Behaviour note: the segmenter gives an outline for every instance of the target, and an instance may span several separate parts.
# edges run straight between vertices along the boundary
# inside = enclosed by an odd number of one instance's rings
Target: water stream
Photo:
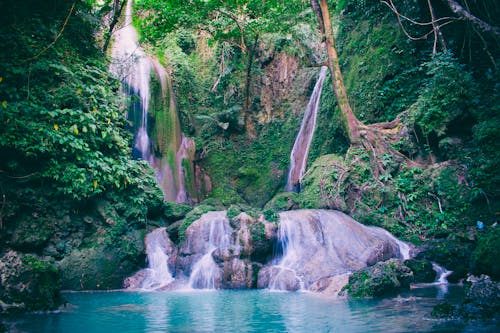
[[[300,182],[305,172],[310,148],[316,125],[317,114],[319,107],[323,83],[327,73],[327,67],[323,66],[320,71],[319,76],[305,111],[299,132],[296,138],[290,157],[290,167],[287,180],[286,191],[300,191]]]
[[[190,200],[184,180],[185,167],[184,160],[191,160],[190,152],[194,150],[194,142],[182,134],[169,75],[163,66],[155,59],[147,55],[138,43],[139,37],[132,23],[133,1],[129,0],[126,7],[124,25],[114,35],[110,71],[122,81],[124,94],[131,96],[130,108],[127,116],[132,123],[135,136],[133,151],[133,157],[145,160],[155,169],[157,181],[162,189],[166,201],[185,202]],[[157,80],[160,84],[159,92],[152,88],[151,80]],[[154,129],[148,127],[150,117],[157,117]],[[150,137],[153,130],[155,137]],[[171,127],[166,126],[169,122]],[[191,167],[191,163],[186,163]]]

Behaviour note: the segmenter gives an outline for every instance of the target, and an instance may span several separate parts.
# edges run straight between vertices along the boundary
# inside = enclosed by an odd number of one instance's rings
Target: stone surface
[[[273,270],[263,269],[259,275],[259,287],[267,287],[280,286],[288,290],[288,286],[296,289],[296,278],[300,281],[301,288],[308,289],[319,280],[351,272],[376,263],[378,261],[401,257],[398,241],[386,231],[380,228],[364,226],[343,213],[337,211],[317,210],[298,210],[280,213],[280,224],[277,236],[283,252],[283,257]],[[290,281],[283,281],[290,278]]]
[[[407,288],[413,279],[413,273],[408,267],[404,266],[400,260],[396,259],[391,259],[384,262],[379,262],[373,266],[367,267],[353,273],[349,278],[349,282],[344,289],[350,297],[377,297],[393,293],[403,288]]]
[[[51,264],[32,255],[26,255],[18,253],[14,251],[9,251],[0,258],[0,312],[27,311],[50,310],[56,309],[63,301],[59,293],[60,281],[60,275],[58,270]]]
[[[415,283],[430,283],[435,281],[437,276],[436,272],[434,270],[431,262],[427,260],[417,260],[411,259],[413,260],[407,260],[404,262],[405,266],[409,267],[413,273]]]

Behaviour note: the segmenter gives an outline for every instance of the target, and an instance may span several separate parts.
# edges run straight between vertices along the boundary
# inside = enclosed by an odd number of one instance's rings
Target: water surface
[[[64,296],[70,304],[63,312],[48,314],[29,314],[10,319],[11,331],[16,332],[59,333],[116,333],[149,332],[306,332],[311,333],[324,332],[497,332],[500,328],[494,323],[432,320],[429,315],[434,305],[444,298],[456,303],[460,296],[460,290],[451,286],[449,292],[435,287],[415,289],[392,298],[356,301],[338,300],[307,293],[256,291],[201,291],[179,292],[101,292],[67,293]]]

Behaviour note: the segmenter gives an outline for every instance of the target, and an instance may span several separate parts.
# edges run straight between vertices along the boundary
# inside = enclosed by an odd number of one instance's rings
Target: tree
[[[153,25],[160,33],[152,32],[153,37],[181,28],[208,32],[213,38],[239,50],[245,59],[245,76],[244,80],[242,114],[244,119],[247,135],[251,138],[255,137],[255,130],[251,111],[252,107],[252,88],[254,69],[254,64],[262,35],[270,33],[287,30],[293,24],[283,24],[288,21],[293,22],[294,15],[305,8],[303,1],[294,1],[287,3],[277,0],[270,1],[256,0],[233,1],[213,0],[201,0],[179,1],[169,0],[160,2],[152,0],[143,2],[143,7],[153,9],[154,15],[149,18],[155,21]],[[224,62],[223,55],[220,62]],[[213,87],[217,87],[217,81]]]
[[[327,64],[332,76],[332,87],[336,97],[343,121],[344,128],[352,145],[364,147],[370,155],[374,170],[374,175],[376,178],[385,173],[385,168],[382,162],[381,157],[386,154],[391,154],[396,161],[408,160],[404,155],[393,148],[390,144],[402,138],[403,132],[403,125],[399,117],[390,122],[378,123],[370,125],[365,125],[357,118],[352,109],[349,102],[341,70],[332,27],[328,4],[326,0],[311,0],[311,5],[317,18],[326,43],[327,59]]]

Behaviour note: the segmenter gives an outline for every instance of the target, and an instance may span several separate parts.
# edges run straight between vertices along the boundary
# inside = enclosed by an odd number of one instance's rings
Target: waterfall
[[[433,270],[436,272],[436,279],[434,283],[439,284],[448,284],[447,278],[451,273],[452,275],[453,271],[450,271],[443,267],[433,262],[432,263]]]
[[[358,270],[362,268],[390,258],[403,258],[407,250],[402,243],[384,229],[365,226],[355,221],[348,216],[338,211],[310,210],[298,210],[280,213],[280,222],[278,232],[278,242],[283,250],[283,257],[274,265],[262,269],[259,275],[259,279],[267,280],[267,287],[276,290],[305,290],[316,289],[318,284],[325,284],[328,279]]]
[[[169,259],[171,254],[174,250],[174,246],[168,237],[165,228],[158,228],[147,235],[145,241],[148,266],[147,268],[140,271],[133,276],[126,279],[125,283],[126,289],[155,290],[163,289],[173,282],[174,280],[168,266]]]
[[[299,132],[296,138],[290,157],[290,166],[286,188],[287,191],[298,191],[299,189],[301,179],[304,175],[307,164],[309,151],[316,125],[317,114],[319,107],[321,94],[323,83],[327,73],[327,67],[323,66],[320,71],[320,73],[312,94],[306,108]]]
[[[231,238],[232,230],[228,223],[227,219],[217,217],[212,219],[207,219],[209,226],[208,240],[204,246],[205,250],[201,258],[193,265],[191,274],[188,283],[189,287],[196,289],[215,289],[219,287],[222,276],[222,271],[213,259],[213,254],[216,250],[228,248],[231,244]],[[202,224],[204,220],[200,220]]]
[[[169,76],[164,67],[156,60],[146,55],[138,42],[139,38],[137,32],[132,24],[132,14],[133,0],[128,0],[126,8],[124,26],[115,31],[110,71],[122,81],[124,93],[131,97],[132,102],[129,110],[128,117],[132,122],[135,133],[135,140],[133,150],[133,157],[145,160],[155,169],[157,181],[162,189],[166,201],[185,202],[190,199],[184,183],[185,173],[192,174],[192,170],[185,170],[184,160],[190,160],[191,156],[187,152],[194,151],[194,141],[186,138],[182,134],[175,104],[174,95]],[[149,117],[157,117],[152,138],[148,122]],[[151,78],[159,81],[161,91],[158,92],[151,88]],[[187,167],[192,168],[191,163],[187,163]]]

